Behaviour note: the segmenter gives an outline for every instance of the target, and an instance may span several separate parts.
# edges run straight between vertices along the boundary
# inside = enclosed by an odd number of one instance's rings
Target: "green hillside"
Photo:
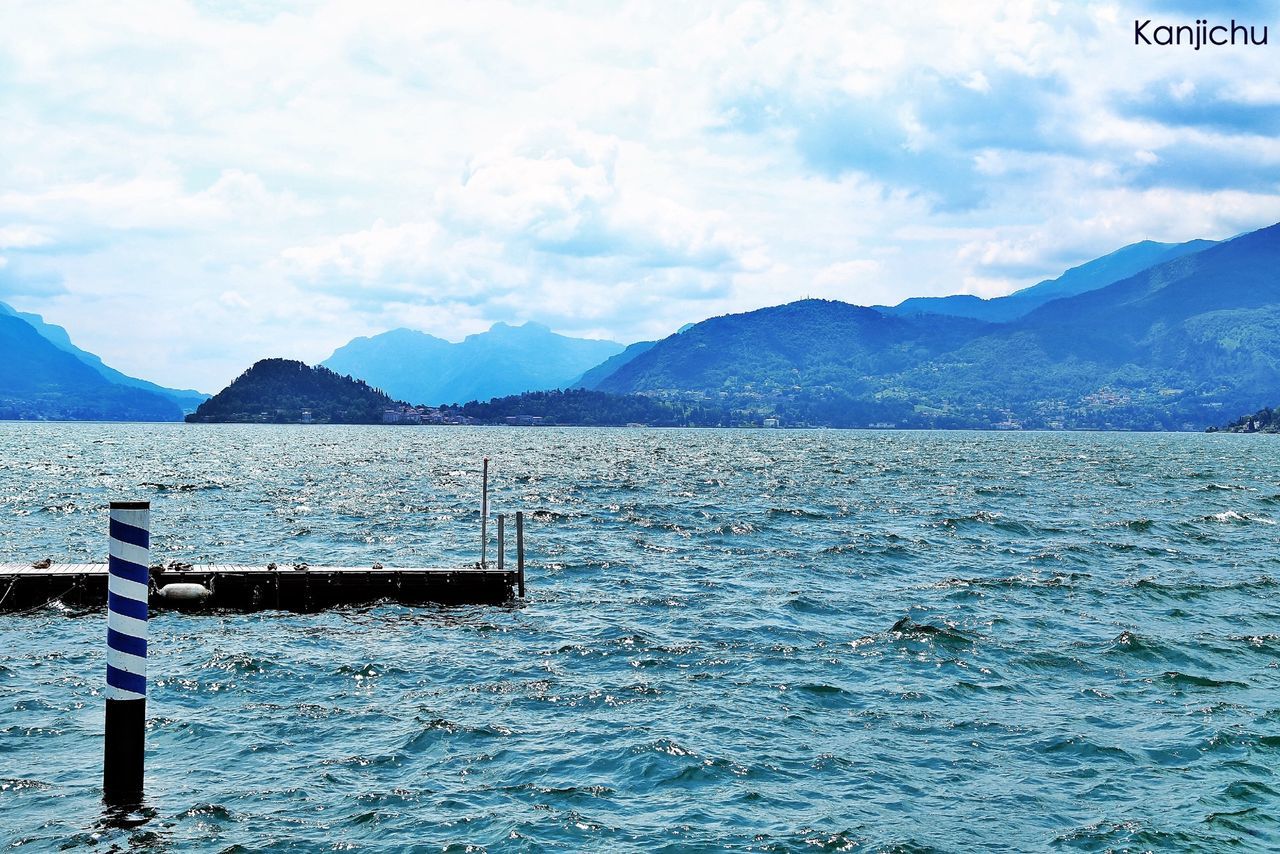
[[[185,421],[192,423],[294,423],[308,419],[314,423],[357,424],[381,423],[384,411],[398,403],[387,395],[360,380],[338,374],[324,367],[312,367],[297,361],[274,358],[259,361],[243,373],[226,388],[199,406]]]
[[[813,300],[708,320],[643,352],[596,386],[613,393],[643,393],[670,400],[714,400],[733,408],[781,416],[786,422],[841,426],[1012,427],[1099,429],[1199,429],[1231,412],[1250,411],[1280,396],[1280,275],[1280,226],[1274,226],[1164,262],[1106,287],[1051,302],[1012,322],[994,323],[930,314],[895,317],[841,303]]]

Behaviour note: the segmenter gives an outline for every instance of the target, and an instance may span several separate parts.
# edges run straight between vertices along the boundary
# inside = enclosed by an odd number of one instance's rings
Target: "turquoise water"
[[[529,600],[511,607],[416,609],[387,605],[315,614],[161,615],[152,621],[148,804],[138,827],[116,827],[99,805],[105,615],[54,610],[0,617],[0,839],[22,851],[72,848],[160,850],[713,850],[806,851],[1267,850],[1280,844],[1280,443],[1268,436],[63,425],[0,424],[0,561],[102,559],[109,498],[150,498],[157,560],[413,564],[475,560],[478,457],[495,457],[493,512],[529,512]]]

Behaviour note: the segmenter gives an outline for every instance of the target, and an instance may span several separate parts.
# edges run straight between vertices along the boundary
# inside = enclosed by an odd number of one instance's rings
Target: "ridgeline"
[[[1280,332],[1280,228],[1279,224],[1218,243],[1155,247],[1157,259],[1170,251],[1177,256],[1102,287],[1092,287],[1112,274],[1129,272],[1133,265],[1098,264],[1104,270],[1084,283],[1092,289],[1053,299],[1012,320],[999,323],[934,313],[891,314],[838,302],[812,299],[703,321],[635,356],[592,387],[617,394],[640,393],[668,401],[704,401],[787,423],[843,427],[1152,430],[1200,430],[1226,413],[1251,411],[1265,401],[1280,400],[1280,356],[1273,345]],[[1062,283],[1048,282],[1023,293],[1049,289],[1058,294]]]

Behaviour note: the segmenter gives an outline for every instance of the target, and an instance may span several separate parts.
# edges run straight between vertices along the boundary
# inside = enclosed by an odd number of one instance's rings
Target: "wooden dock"
[[[347,566],[239,565],[211,565],[151,567],[149,602],[150,609],[225,609],[247,611],[275,609],[306,613],[340,605],[388,600],[408,604],[500,604],[511,601],[524,591],[519,569],[471,566],[454,568],[401,568],[374,566],[356,567]],[[30,564],[0,563],[0,613],[26,612],[59,602],[78,608],[102,607],[107,603],[107,563],[67,563],[38,568]],[[199,585],[208,593],[197,602],[176,600],[160,592],[172,584]]]

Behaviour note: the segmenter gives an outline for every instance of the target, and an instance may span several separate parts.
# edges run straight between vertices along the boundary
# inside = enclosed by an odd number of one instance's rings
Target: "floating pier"
[[[480,567],[438,568],[317,566],[295,569],[290,565],[276,566],[216,565],[149,569],[149,607],[153,610],[229,609],[247,611],[274,609],[308,613],[339,605],[389,600],[407,604],[500,604],[514,599],[524,584],[519,569]],[[101,607],[107,603],[108,565],[77,563],[38,568],[24,564],[0,564],[0,612],[24,611],[59,602],[78,608]]]
[[[497,515],[497,566],[488,563],[488,458],[483,459],[480,562],[457,567],[328,566],[295,563],[251,565],[169,563],[165,565],[135,566],[127,590],[153,611],[221,609],[247,611],[274,609],[308,613],[340,605],[390,601],[408,604],[502,604],[525,596],[524,526],[522,512],[516,512],[516,567],[506,564],[505,515]],[[59,602],[75,608],[99,608],[119,599],[123,581],[110,581],[109,563],[56,563],[46,559],[30,564],[0,563],[0,614],[30,611]],[[146,512],[149,525],[148,502],[112,502],[110,564],[117,564],[123,555],[149,561],[150,553],[141,539],[117,539],[133,530],[114,515]]]

